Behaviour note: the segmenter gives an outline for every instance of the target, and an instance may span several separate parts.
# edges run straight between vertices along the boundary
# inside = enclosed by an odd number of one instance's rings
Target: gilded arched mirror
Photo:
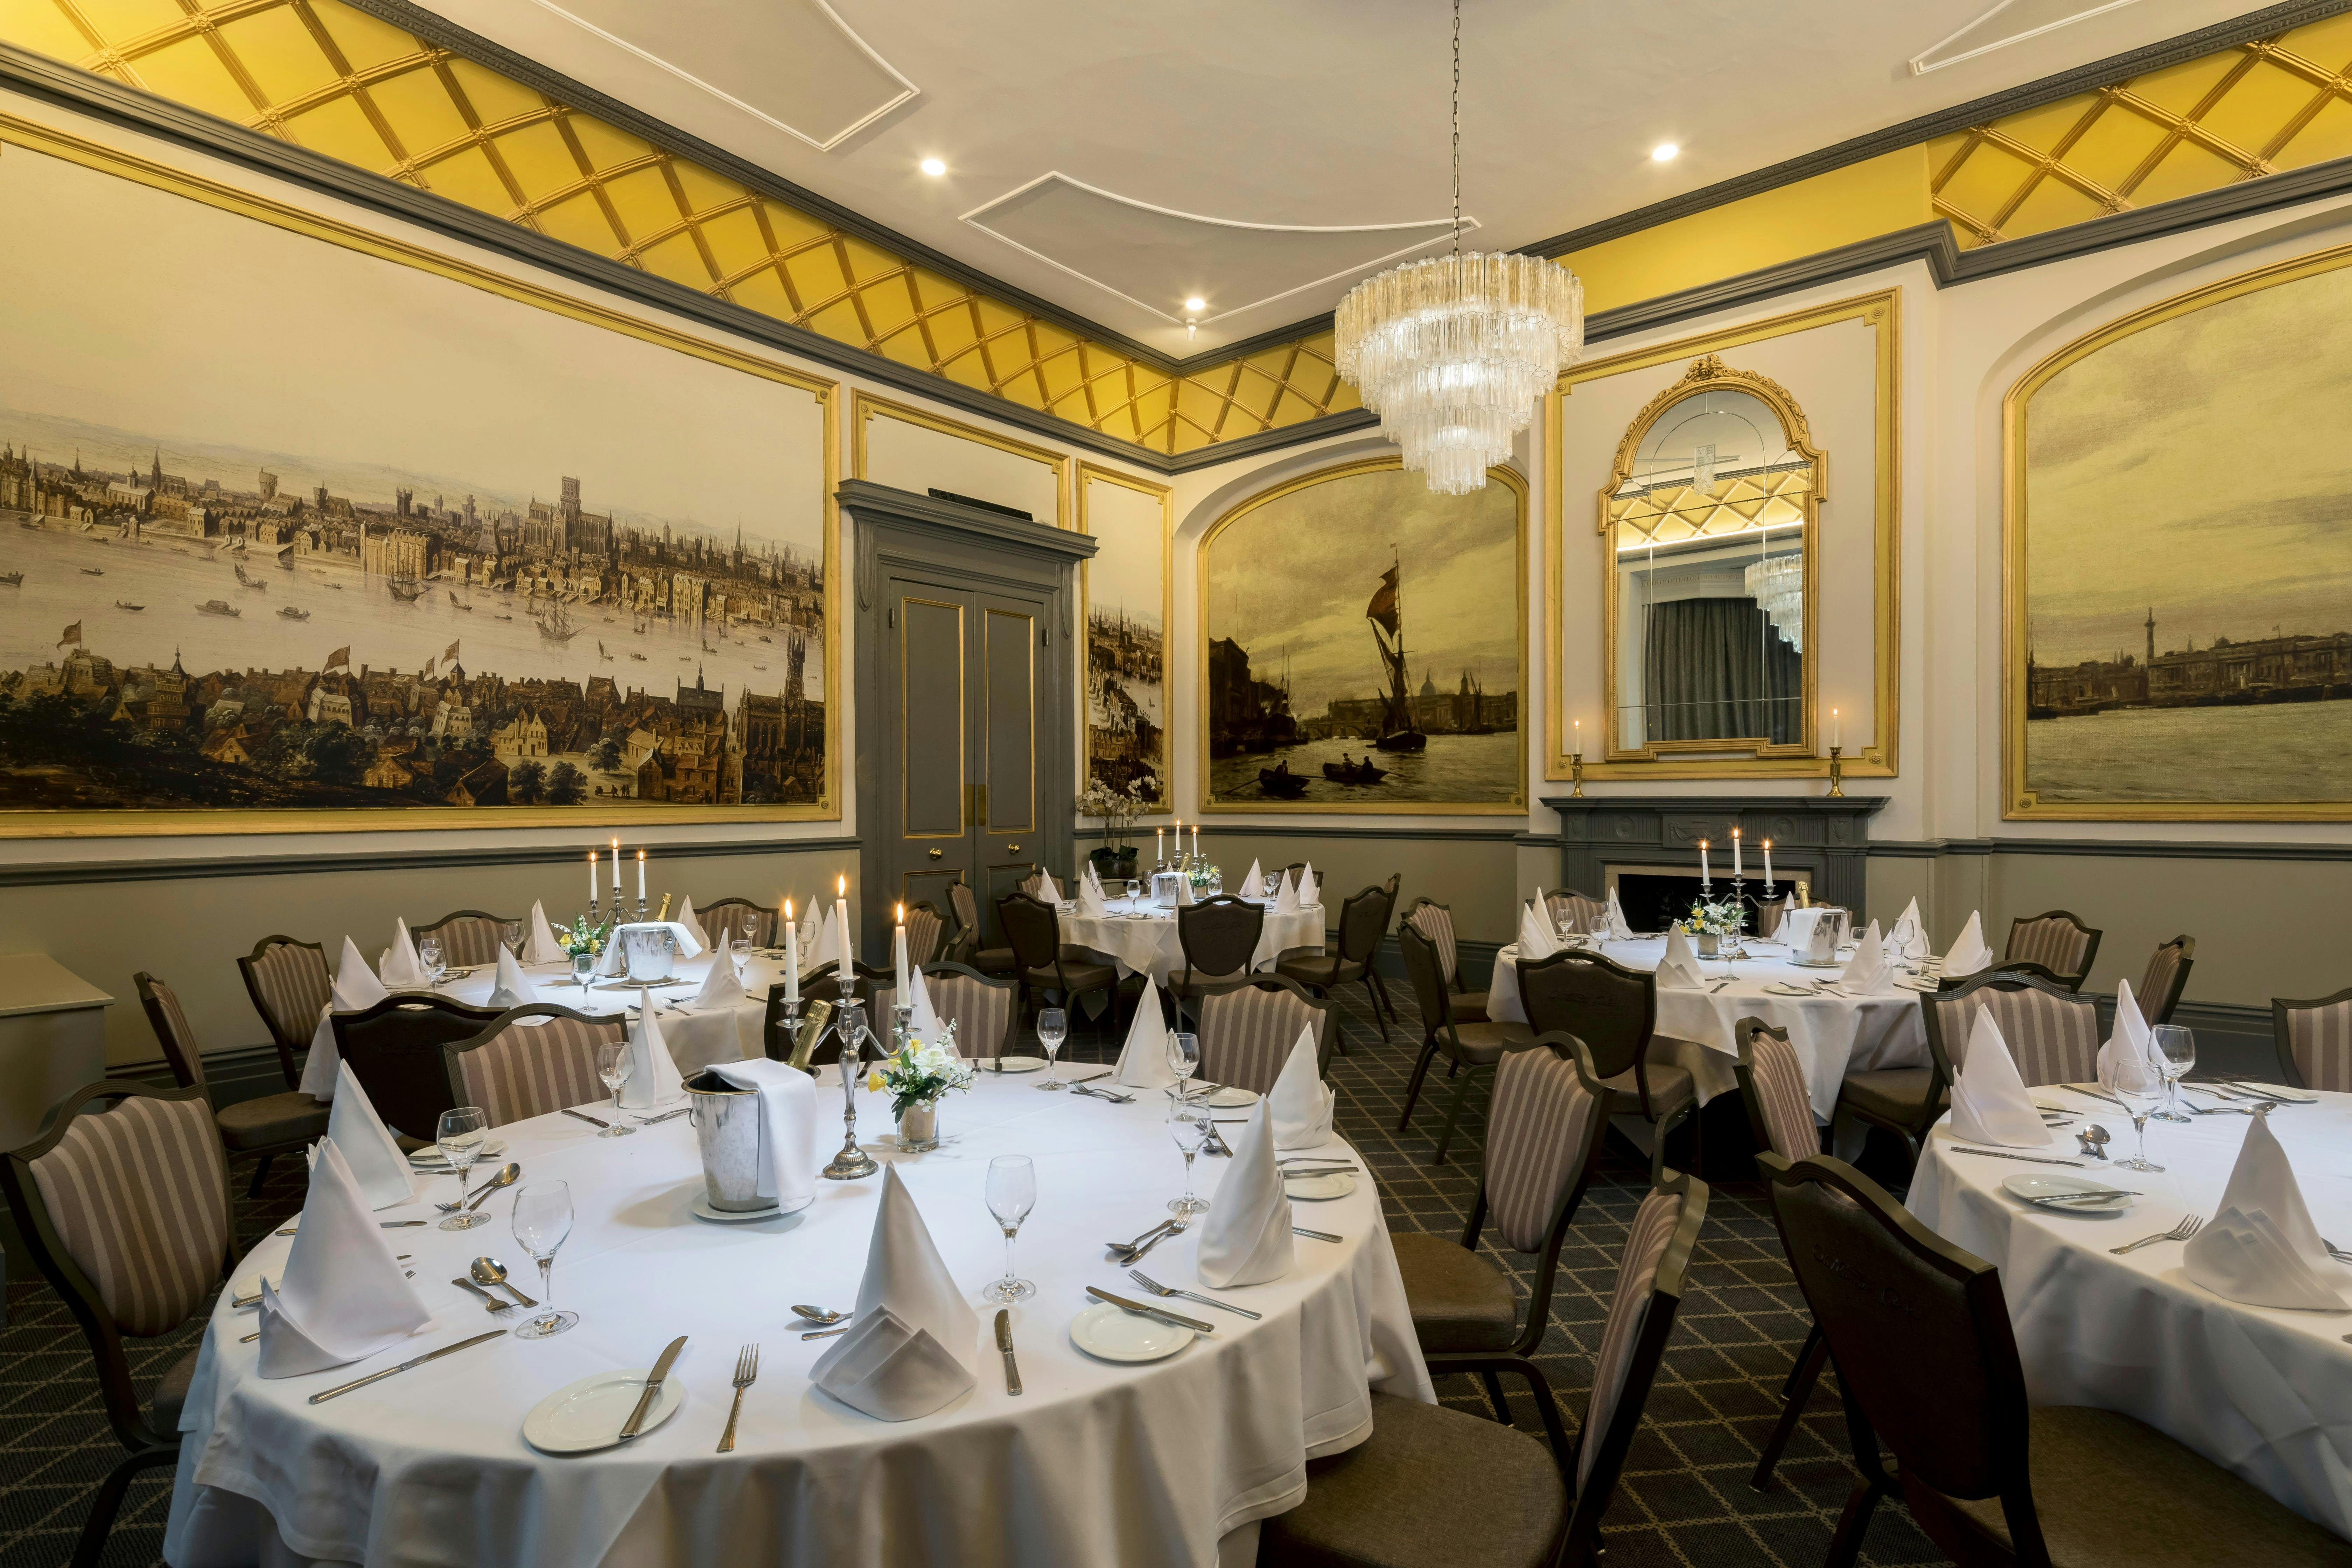
[[[1610,563],[1603,605],[1610,760],[1643,760],[1675,753],[1810,754],[1816,647],[1817,514],[1826,486],[1826,456],[1811,445],[1805,416],[1784,388],[1764,376],[1731,368],[1712,353],[1694,362],[1682,378],[1654,399],[1628,427],[1597,509]]]

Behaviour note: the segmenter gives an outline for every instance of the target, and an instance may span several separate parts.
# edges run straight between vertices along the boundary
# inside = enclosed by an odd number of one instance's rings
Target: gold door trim
[[[1029,795],[1023,822],[1013,826],[996,824],[988,793],[994,737],[992,726],[983,727],[984,742],[989,753],[982,765],[983,782],[979,784],[982,822],[986,831],[1010,833],[1040,833],[1037,806],[1038,773],[1036,755],[1039,723],[1035,661],[1037,616],[1034,614],[983,606],[983,616],[1024,622],[1024,688],[1028,707],[1028,751]],[[982,622],[983,680],[992,672],[993,655],[985,634],[986,620]]]
[[[968,800],[967,758],[969,699],[965,641],[966,632],[965,605],[959,601],[939,600],[902,593],[898,600],[901,610],[907,604],[950,609],[956,614],[958,740],[956,749],[959,803]],[[910,821],[908,783],[914,755],[908,732],[908,674],[911,662],[908,653],[908,616],[898,616],[899,761],[902,825]],[[903,840],[964,837],[963,829],[950,833],[919,833],[902,830]]]

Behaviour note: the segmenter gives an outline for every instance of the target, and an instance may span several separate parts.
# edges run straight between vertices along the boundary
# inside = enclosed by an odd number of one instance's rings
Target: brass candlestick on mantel
[[[1830,749],[1830,787],[1827,793],[1830,797],[1843,797],[1844,794],[1842,779],[1842,747],[1834,745]]]
[[[1571,755],[1571,777],[1574,786],[1571,792],[1571,797],[1584,797],[1585,794],[1582,784],[1583,758],[1580,750]]]

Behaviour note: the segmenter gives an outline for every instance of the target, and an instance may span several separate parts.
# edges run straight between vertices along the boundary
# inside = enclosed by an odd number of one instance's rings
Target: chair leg
[[[275,1155],[264,1154],[257,1159],[247,1190],[247,1200],[257,1199],[271,1166]]]
[[[1433,1166],[1444,1164],[1446,1152],[1470,1090],[1475,1079],[1475,1069],[1460,1074],[1459,1086],[1449,1109],[1447,1119],[1433,1160]]]
[[[1373,972],[1367,968],[1364,978],[1364,983],[1376,1020],[1380,1024],[1383,1044],[1389,1043],[1391,1037],[1388,1018],[1382,1008],[1381,995],[1375,987]]]
[[[1748,1484],[1759,1492],[1769,1489],[1779,1462],[1805,1410],[1827,1357],[1827,1347],[1817,1325],[1811,1329],[1791,1369],[1784,1391],[1784,1408],[1763,1448]]]
[[[1480,1373],[1497,1423],[1507,1426],[1513,1425],[1507,1402],[1499,1376],[1494,1371],[1488,1370]]]
[[[1424,1045],[1409,1080],[1407,1095],[1397,1130],[1399,1133],[1404,1132],[1409,1126],[1412,1114],[1432,1058],[1437,1048],[1436,1039],[1433,1036]]]
[[[177,1444],[171,1447],[144,1449],[128,1455],[106,1477],[96,1493],[70,1563],[70,1568],[99,1568],[112,1527],[131,1480],[142,1470],[177,1461]]]
[[[1884,1489],[1877,1481],[1859,1481],[1847,1500],[1832,1538],[1823,1568],[1852,1568],[1856,1562],[1874,1511]]]
[[[1367,968],[1368,981],[1376,987],[1380,1002],[1391,1022],[1400,1020],[1392,999],[1387,991],[1384,980],[1376,970]]]

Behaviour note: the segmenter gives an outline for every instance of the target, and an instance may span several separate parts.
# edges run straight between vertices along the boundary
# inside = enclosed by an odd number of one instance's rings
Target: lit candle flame
[[[845,874],[837,875],[837,897],[845,897]]]
[[[794,920],[793,901],[788,898],[783,902],[783,917],[788,923]]]
[[[895,907],[895,916],[896,923],[903,925],[904,921],[904,902],[898,902]]]

